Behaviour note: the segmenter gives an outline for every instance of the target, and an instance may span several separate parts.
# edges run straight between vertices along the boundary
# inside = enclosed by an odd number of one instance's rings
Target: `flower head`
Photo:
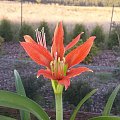
[[[37,38],[37,42],[36,42],[28,35],[26,35],[24,36],[25,42],[21,42],[21,44],[27,53],[31,58],[33,60],[38,64],[46,67],[45,71],[44,69],[40,69],[37,74],[37,78],[38,77],[41,75],[50,79],[55,82],[58,86],[59,84],[65,86],[65,90],[66,89],[69,87],[70,83],[70,78],[73,77],[74,77],[86,71],[91,71],[90,69],[86,67],[82,67],[72,68],[74,66],[77,64],[78,64],[83,61],[88,54],[93,44],[95,37],[95,36],[90,37],[87,41],[73,50],[65,56],[64,53],[72,47],[79,41],[80,37],[83,33],[79,34],[75,39],[73,39],[65,48],[63,42],[64,38],[64,34],[62,22],[60,22],[56,27],[52,41],[53,43],[52,42],[51,52],[48,51],[46,47],[45,36],[44,31],[40,32],[37,29],[36,34]]]

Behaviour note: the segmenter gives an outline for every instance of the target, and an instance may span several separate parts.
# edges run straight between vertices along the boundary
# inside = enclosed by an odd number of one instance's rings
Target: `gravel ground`
[[[11,42],[9,43],[4,43],[3,48],[2,46],[2,51],[0,55],[0,89],[3,90],[15,91],[14,79],[13,70],[16,69],[17,69],[21,76],[28,76],[32,75],[36,76],[37,70],[41,68],[43,68],[42,67],[31,61],[27,61],[30,59],[27,56],[27,55],[22,48],[19,43],[15,43]],[[111,82],[100,84],[96,81],[94,79],[91,83],[91,81],[88,81],[93,88],[98,88],[98,89],[97,93],[91,98],[95,101],[91,104],[91,112],[101,113],[103,109],[105,102],[103,97],[106,92],[111,88],[117,85],[119,83],[117,82]],[[98,66],[101,66],[116,67],[116,56],[110,51],[104,51],[103,53],[94,58],[94,62],[90,65]],[[49,82],[42,87],[43,95],[45,98],[48,104],[43,107],[49,108],[50,106],[49,104],[52,103],[53,99],[52,90],[50,82]],[[75,77],[74,79],[78,79],[82,76],[77,76],[79,77]],[[67,105],[66,103],[65,107],[65,109]],[[49,96],[49,100],[48,98]]]

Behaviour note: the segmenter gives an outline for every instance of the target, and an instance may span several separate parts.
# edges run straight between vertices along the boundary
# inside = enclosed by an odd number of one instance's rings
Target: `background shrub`
[[[103,48],[103,46],[105,43],[105,36],[104,31],[102,27],[103,26],[96,25],[95,28],[94,27],[91,33],[91,36],[96,36],[95,42],[94,40],[96,46],[102,48]]]
[[[0,36],[0,47],[4,41],[4,38]]]
[[[88,83],[86,82],[80,81],[82,80],[76,80],[78,81],[73,81],[75,82],[71,81],[72,83],[70,84],[72,84],[67,91],[65,91],[63,95],[63,99],[64,101],[74,105],[76,106],[80,101],[81,100],[85,97],[87,93],[89,93],[92,89]],[[90,105],[91,101],[90,98],[86,104],[89,105]]]
[[[108,43],[109,49],[112,49],[115,54],[119,56],[120,56],[120,25],[116,25],[115,27],[111,32]]]
[[[25,35],[30,35],[34,40],[35,32],[31,26],[25,23],[24,23],[20,29],[19,34],[19,38],[21,41],[24,40],[23,37]]]
[[[23,83],[27,97],[28,97],[33,100],[39,104],[44,108],[50,108],[52,107],[53,109],[54,104],[54,100],[52,94],[53,96],[53,91],[49,90],[53,88],[49,87],[51,88],[47,88],[51,85],[47,86],[48,82],[49,81],[45,80],[41,75],[39,78],[35,78],[37,77],[33,75],[31,77],[30,75],[26,77],[24,75],[22,78]],[[52,96],[52,100],[51,98]],[[50,97],[47,97],[48,96]]]
[[[113,53],[117,56],[120,56],[120,46],[113,46],[112,49]]]
[[[84,25],[82,24],[76,24],[73,30],[72,38],[74,39],[74,38],[82,32],[84,32],[84,33],[81,37],[82,40],[85,41],[86,41],[87,35],[86,29]]]
[[[44,29],[46,40],[47,45],[50,45],[52,41],[51,38],[50,30],[48,26],[48,23],[43,21],[44,22],[41,22],[38,28],[38,29],[40,32],[43,26],[44,28]]]
[[[117,37],[116,30],[114,28],[111,32],[108,42],[108,48],[111,49],[115,46],[119,46],[118,35]]]
[[[4,37],[3,39],[0,35],[0,51],[1,49],[2,44],[4,41]]]
[[[0,36],[3,37],[5,41],[9,41],[13,40],[13,34],[11,28],[11,24],[9,20],[3,19],[0,23]]]
[[[32,76],[24,77],[23,75],[22,80],[25,90],[27,97],[31,98],[31,99],[35,100],[36,96],[40,93],[37,92],[41,89],[41,86],[42,88],[45,84],[44,80],[43,80],[39,78],[37,80],[36,76]]]
[[[93,57],[97,55],[99,51],[98,47],[94,44],[93,45],[89,53],[83,62],[83,63],[88,64],[93,62]]]
[[[20,29],[21,27],[19,23],[13,23],[12,21],[12,25],[13,37],[14,42],[18,42],[19,40],[19,35]]]
[[[116,67],[112,73],[114,78],[118,79],[120,82],[120,57],[118,57],[117,60],[116,65],[117,63],[117,69]]]

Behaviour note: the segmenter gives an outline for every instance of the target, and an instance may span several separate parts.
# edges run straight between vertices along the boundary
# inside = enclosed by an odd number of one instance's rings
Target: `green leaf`
[[[71,116],[70,120],[75,120],[75,118],[81,106],[94,94],[97,90],[98,89],[95,89],[93,90],[84,97],[79,103],[73,112],[72,116]]]
[[[15,82],[16,89],[18,94],[26,97],[26,95],[24,87],[22,83],[22,81],[18,72],[16,71],[18,70],[14,70]],[[31,120],[30,115],[30,113],[26,111],[20,110],[20,114],[21,120]]]
[[[16,120],[16,119],[9,117],[1,115],[0,116],[0,120]]]
[[[88,120],[120,120],[120,117],[114,116],[101,116],[97,117],[91,118]]]
[[[104,116],[109,116],[113,103],[118,92],[120,88],[120,85],[118,85],[114,90],[110,96],[107,102],[105,108],[104,106],[104,110],[102,114]]]
[[[40,106],[32,100],[28,98],[17,94],[12,92],[0,90],[0,106],[3,106],[13,108],[24,110],[30,112],[36,116],[39,120],[50,120],[48,115],[46,113],[42,108],[41,106]]]
[[[23,85],[22,82],[22,81],[18,72],[16,71],[18,70],[14,70],[15,82],[15,86],[18,94],[21,95],[26,96],[25,90]]]

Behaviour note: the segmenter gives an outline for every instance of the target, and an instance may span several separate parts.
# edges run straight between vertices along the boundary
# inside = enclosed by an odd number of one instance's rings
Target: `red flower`
[[[79,46],[75,49],[73,50],[64,57],[64,55],[65,51],[69,49],[75,45],[79,40],[82,33],[80,34],[71,42],[70,42],[65,48],[63,43],[64,35],[64,34],[62,22],[60,22],[56,27],[54,34],[52,47],[51,48],[51,53],[47,50],[45,40],[45,36],[42,32],[41,37],[37,38],[37,43],[28,35],[26,35],[24,36],[25,42],[21,42],[21,44],[27,53],[32,59],[33,60],[40,65],[46,66],[46,70],[42,69],[38,71],[37,76],[38,77],[41,75],[55,81],[59,84],[65,85],[66,90],[70,84],[70,78],[78,75],[86,71],[92,71],[88,68],[86,67],[70,68],[72,67],[77,64],[78,64],[83,61],[88,54],[93,44],[93,42],[95,38],[95,36],[90,37],[85,43]],[[40,34],[39,30],[35,33]],[[44,42],[41,42],[42,41]]]

